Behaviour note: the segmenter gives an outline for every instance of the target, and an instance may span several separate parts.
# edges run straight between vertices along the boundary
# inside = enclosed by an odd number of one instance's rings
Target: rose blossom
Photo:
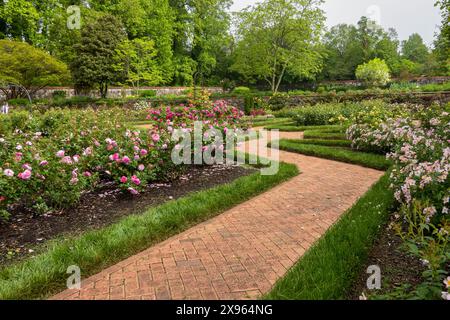
[[[160,139],[160,138],[159,134],[154,134],[152,135],[152,139],[154,142],[158,142]]]
[[[123,175],[120,179],[121,184],[122,183],[126,183],[128,180],[128,178],[124,176]]]
[[[5,169],[3,172],[5,176],[11,177],[15,175],[14,174],[13,170],[9,169]]]
[[[142,164],[141,163],[138,167],[139,172],[140,171],[143,171],[145,168],[146,167]]]
[[[30,179],[32,174],[30,170],[26,170],[23,172],[18,174],[18,178],[22,179],[23,180],[28,180]]]
[[[63,150],[59,150],[56,154],[57,157],[59,158],[63,158],[65,155],[65,151]]]
[[[136,176],[134,174],[131,178],[131,181],[136,185],[140,185],[141,183],[140,179]]]

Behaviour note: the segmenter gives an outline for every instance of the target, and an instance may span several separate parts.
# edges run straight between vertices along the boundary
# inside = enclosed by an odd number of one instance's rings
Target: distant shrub
[[[272,95],[269,100],[269,106],[272,111],[278,111],[286,107],[289,99],[289,95],[285,93],[276,93]]]
[[[24,98],[15,98],[17,99],[12,99],[8,100],[8,104],[12,106],[26,106],[30,105],[30,101],[28,99]]]
[[[247,87],[242,86],[238,87],[237,87],[233,89],[232,93],[235,94],[248,94],[252,91]]]
[[[366,85],[370,87],[385,86],[390,80],[390,70],[388,66],[385,61],[378,58],[376,58],[366,63],[358,66],[355,74],[357,79],[361,81]]]
[[[55,99],[65,99],[67,94],[66,91],[62,90],[56,90],[52,92],[52,98]]]
[[[155,97],[157,95],[157,91],[155,90],[138,90],[137,92],[139,96],[140,97],[144,98],[148,98]]]
[[[326,88],[323,86],[319,86],[317,89],[317,93],[322,94],[327,92]]]

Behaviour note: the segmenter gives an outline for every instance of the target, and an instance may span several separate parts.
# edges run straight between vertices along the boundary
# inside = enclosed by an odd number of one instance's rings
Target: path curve
[[[298,165],[302,173],[288,181],[225,212],[122,261],[83,281],[81,290],[66,290],[50,299],[254,299],[270,291],[276,281],[284,275],[299,259],[310,246],[360,197],[380,178],[383,172],[354,165],[280,151],[280,160]],[[280,133],[280,138],[295,139],[302,138],[302,132]]]

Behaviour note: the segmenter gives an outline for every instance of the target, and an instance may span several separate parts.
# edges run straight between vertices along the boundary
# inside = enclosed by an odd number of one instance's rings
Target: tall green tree
[[[324,18],[323,12],[320,8],[322,0],[266,0],[239,13],[238,37],[239,41],[236,49],[235,62],[232,68],[250,80],[262,79],[268,83],[273,92],[277,92],[286,72],[305,78],[312,78],[321,70],[322,60],[318,47],[320,34],[323,28]]]
[[[440,32],[435,42],[434,55],[439,65],[436,71],[442,74],[446,75],[450,75],[450,0],[439,0],[436,4],[441,10],[442,19],[441,28]]]
[[[346,24],[340,24],[333,27],[325,34],[323,40],[326,54],[324,62],[324,68],[322,74],[324,78],[336,80],[351,79],[354,75],[357,66],[363,63],[363,58],[360,54],[361,50],[359,44],[356,40],[357,29],[355,26]]]
[[[363,16],[356,26],[343,24],[331,28],[323,37],[323,42],[326,52],[326,57],[322,76],[328,79],[337,80],[354,78],[354,76],[357,66],[375,58],[379,58],[385,61],[391,70],[397,70],[399,63],[399,43],[397,33],[394,29],[385,30],[374,22]]]
[[[152,40],[136,38],[132,40],[126,40],[117,47],[116,52],[116,62],[114,66],[118,72],[123,73],[125,81],[137,89],[143,84],[150,85],[156,85],[161,83],[163,70],[159,66],[156,59],[157,55],[157,51]]]
[[[23,42],[7,40],[0,40],[0,87],[8,99],[17,98],[25,94],[21,87],[25,88],[31,96],[41,89],[47,86],[64,84],[69,78],[68,70],[66,65],[60,61],[54,58],[44,51]],[[14,87],[8,87],[9,83],[15,85]]]
[[[175,20],[174,24],[175,32],[173,44],[175,71],[174,84],[190,84],[194,83],[201,84],[205,83],[205,78],[209,77],[218,67],[217,63],[222,57],[231,39],[229,35],[230,17],[228,11],[231,4],[231,0],[170,0],[170,4],[175,13]]]
[[[80,42],[74,46],[76,57],[70,66],[74,82],[77,90],[86,90],[91,89],[97,86],[102,97],[107,97],[108,87],[111,83],[120,81],[123,74],[118,72],[114,66],[116,51],[121,43],[127,38],[123,24],[118,19],[111,15],[106,14],[94,22],[87,25],[82,29]]]
[[[414,33],[406,40],[402,42],[402,56],[407,59],[411,61],[423,64],[427,61],[429,54],[429,50],[423,41],[422,37],[418,33]]]
[[[1,37],[18,40],[23,40],[30,43],[33,43],[39,27],[39,22],[40,16],[38,11],[32,1],[20,0],[2,0],[0,4],[0,15]]]

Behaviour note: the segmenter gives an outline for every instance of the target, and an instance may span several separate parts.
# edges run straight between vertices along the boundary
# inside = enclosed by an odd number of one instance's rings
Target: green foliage
[[[252,91],[247,87],[242,86],[234,88],[232,92],[233,94],[244,95],[248,94]]]
[[[65,64],[57,60],[42,50],[33,47],[27,43],[7,40],[0,40],[0,84],[11,84],[22,85],[28,90],[31,95],[40,89],[49,85],[60,84],[68,79],[68,72]],[[20,90],[8,90],[4,89],[6,95],[8,99],[16,98],[25,94]]]
[[[147,98],[156,97],[157,93],[157,91],[155,90],[141,90],[137,91],[137,92],[140,97]]]
[[[356,26],[352,25],[342,24],[333,27],[324,36],[324,44],[326,52],[324,64],[323,76],[328,79],[339,80],[352,79],[358,66],[376,57],[385,60],[391,69],[396,64],[399,57],[398,50],[399,45],[396,32],[391,29],[386,31],[380,26],[376,26],[373,21],[368,20],[366,17],[362,17]]]
[[[285,93],[274,93],[269,99],[268,103],[271,110],[276,112],[284,108],[287,104],[289,100],[289,95]]]
[[[402,53],[403,57],[411,61],[422,64],[426,62],[429,54],[429,51],[427,47],[424,43],[422,38],[418,33],[414,33],[406,40],[402,42]]]
[[[153,40],[135,38],[131,41],[127,39],[118,45],[114,59],[116,62],[114,65],[115,70],[123,75],[125,81],[138,90],[141,84],[149,85],[156,85],[162,82],[163,78],[162,77],[163,70],[158,66],[158,61],[156,60],[157,54]]]
[[[82,90],[87,89],[91,89],[97,84],[100,91],[101,97],[105,98],[107,94],[109,85],[121,79],[114,66],[116,51],[126,36],[124,30],[122,23],[116,18],[110,15],[104,15],[94,22],[85,26],[82,31],[80,43],[75,45],[76,57],[71,65],[71,69],[74,83],[77,88]]]
[[[66,91],[62,90],[56,90],[52,92],[52,98],[55,99],[65,99],[67,94]]]
[[[287,73],[297,77],[312,78],[321,69],[321,55],[318,49],[318,44],[320,33],[323,27],[324,18],[322,10],[319,8],[320,0],[296,0],[292,1],[284,0],[266,0],[239,13],[238,31],[240,39],[235,52],[235,61],[231,69],[243,75],[247,80],[264,80],[270,85],[272,92],[277,92],[280,84]]]
[[[385,61],[377,58],[375,58],[367,63],[360,65],[357,69],[355,74],[357,79],[364,82],[367,85],[371,87],[384,86],[390,81],[390,71]]]
[[[30,104],[30,103],[29,99],[25,98],[14,98],[16,99],[11,99],[8,101],[9,105],[14,106],[29,106]]]
[[[436,2],[436,6],[440,7],[441,11],[442,18],[440,34],[438,36],[435,42],[435,47],[434,54],[438,62],[437,71],[444,75],[450,75],[450,0],[440,0]]]

